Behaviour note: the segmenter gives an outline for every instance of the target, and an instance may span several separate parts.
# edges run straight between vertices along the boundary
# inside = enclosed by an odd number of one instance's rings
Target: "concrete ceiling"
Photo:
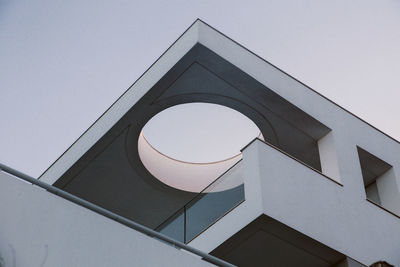
[[[271,218],[265,215],[262,215],[230,238],[214,250],[211,254],[216,256],[240,267],[266,266],[283,267],[293,266],[300,267],[330,267],[343,260],[346,256],[338,252]]]

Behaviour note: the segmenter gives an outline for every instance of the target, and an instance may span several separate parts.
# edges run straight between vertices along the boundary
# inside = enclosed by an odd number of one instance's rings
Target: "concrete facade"
[[[117,266],[205,266],[215,266],[200,259],[199,257],[173,247],[129,228],[105,217],[50,193],[43,189],[32,185],[4,172],[0,172],[0,192],[1,197],[0,206],[0,266],[10,267],[31,266]]]
[[[235,167],[234,172],[229,172],[220,178],[227,181],[240,173],[244,181],[245,200],[213,224],[188,244],[208,253],[212,251],[260,216],[266,215],[327,246],[353,259],[339,266],[369,265],[382,260],[400,266],[400,179],[399,175],[400,161],[400,143],[396,141],[322,96],[271,64],[265,61],[201,21],[196,21],[122,97],[97,121],[39,178],[52,185],[108,131],[196,44],[200,44],[235,66],[331,130],[317,141],[321,171],[308,166],[292,156],[275,147],[257,139],[243,149],[243,160]],[[207,266],[205,262],[118,225],[36,188],[2,174],[1,185],[2,200],[0,210],[8,219],[0,222],[3,248],[11,244],[19,256],[21,251],[23,265],[34,259],[40,264],[42,258],[40,250],[49,255],[46,261],[54,263],[61,259],[64,264],[85,263],[89,266],[109,266],[111,257],[105,257],[110,252],[114,261],[117,257],[121,267],[133,260],[140,260],[143,266],[165,266],[166,261],[171,266]],[[391,169],[376,179],[376,189],[373,193],[379,195],[380,203],[368,200],[357,146],[390,165]],[[64,237],[61,226],[76,234],[68,237],[68,243],[58,244]],[[85,217],[82,224],[74,224],[74,217]],[[14,251],[3,259],[9,262],[13,261]],[[67,257],[65,250],[71,250],[76,257]],[[35,250],[29,251],[28,246],[35,246]],[[49,253],[54,246],[57,251]],[[101,257],[88,257],[95,254]]]

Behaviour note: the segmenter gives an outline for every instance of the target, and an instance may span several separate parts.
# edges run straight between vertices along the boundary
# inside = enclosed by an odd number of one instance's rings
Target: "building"
[[[201,21],[197,20],[37,181],[4,166],[1,178],[0,262],[6,266],[198,266],[229,265],[202,254],[207,253],[237,266],[371,266],[400,265],[400,180],[398,176],[400,147],[399,142],[381,132]],[[225,107],[253,130],[234,129],[230,130],[255,133],[254,138],[237,154],[205,163],[172,157],[157,149],[143,130],[154,117],[169,109],[178,107],[174,114],[188,112],[197,103],[205,103],[204,109]],[[175,243],[162,236],[173,238],[182,243]],[[158,237],[149,229],[159,232],[163,235]],[[172,242],[181,249],[171,247]],[[140,227],[131,221],[146,226]]]

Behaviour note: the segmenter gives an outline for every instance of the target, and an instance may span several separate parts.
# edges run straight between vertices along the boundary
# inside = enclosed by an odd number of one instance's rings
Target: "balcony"
[[[341,184],[274,147],[256,139],[243,150],[243,159],[240,166],[243,174],[244,183],[245,201],[231,210],[189,242],[189,245],[208,252],[233,263],[245,266],[241,260],[258,258],[259,262],[279,260],[288,255],[295,258],[298,254],[298,266],[332,266],[341,261],[353,259],[357,259],[354,264],[365,266],[359,262],[373,262],[377,256],[364,251],[377,251],[377,244],[387,242],[393,242],[393,248],[398,247],[397,241],[381,238],[378,233],[368,233],[374,236],[377,243],[364,243],[364,237],[368,227],[379,222],[382,215],[361,200],[356,200],[354,195],[350,194]],[[265,231],[278,238],[279,242],[264,235]],[[284,256],[274,253],[282,250],[288,252]],[[359,244],[359,249],[354,249],[354,244]],[[371,214],[376,214],[376,218],[370,218]],[[259,232],[259,228],[266,230]],[[317,258],[310,257],[317,254]],[[266,251],[261,253],[256,251]]]
[[[181,242],[188,243],[194,239],[204,231],[215,223],[232,210],[245,201],[244,190],[244,186],[242,182],[238,186],[238,181],[243,181],[242,161],[239,161],[230,168],[201,192],[156,228],[156,230]]]

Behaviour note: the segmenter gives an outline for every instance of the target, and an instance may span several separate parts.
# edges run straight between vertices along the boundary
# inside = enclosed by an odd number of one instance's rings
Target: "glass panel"
[[[218,220],[243,201],[245,200],[241,160],[239,161],[216,180],[190,201],[181,209],[156,228],[157,231],[177,240],[183,242],[187,243]]]
[[[176,240],[184,243],[185,242],[184,229],[185,222],[184,221],[184,209],[181,209],[176,213],[159,226],[156,230],[157,231],[169,237],[176,239]]]
[[[202,194],[186,206],[186,242],[188,242],[199,234],[239,204],[244,200],[244,186],[243,184],[231,189],[223,191],[206,193]]]

